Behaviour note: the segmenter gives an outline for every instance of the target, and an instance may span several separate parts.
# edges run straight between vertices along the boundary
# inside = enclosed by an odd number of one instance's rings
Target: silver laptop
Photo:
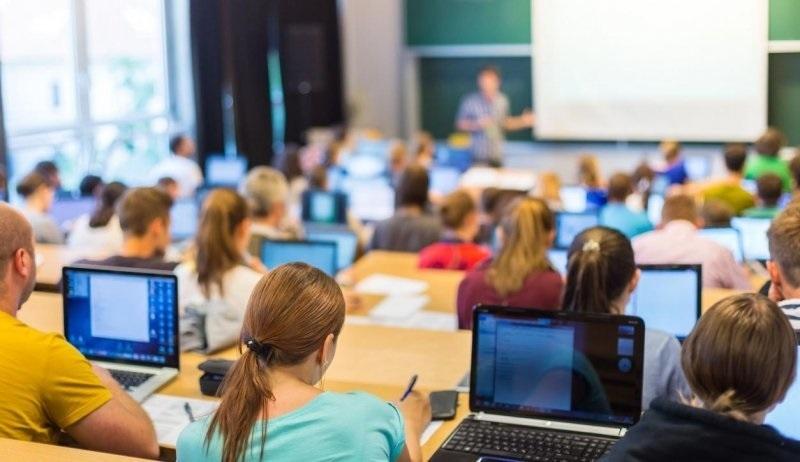
[[[492,306],[477,306],[474,311],[473,341],[470,394],[470,415],[458,426],[432,458],[432,462],[554,460],[593,460],[600,457],[639,420],[641,409],[644,345],[644,322],[636,317],[546,311]]]
[[[179,374],[179,361],[177,281],[173,273],[86,266],[73,266],[63,268],[63,288],[64,332],[66,339],[92,362],[106,369],[135,400],[142,401]]]
[[[638,265],[642,275],[626,309],[626,314],[642,318],[648,328],[660,330],[675,336],[682,341],[691,333],[701,315],[702,285],[702,265],[676,265]]]

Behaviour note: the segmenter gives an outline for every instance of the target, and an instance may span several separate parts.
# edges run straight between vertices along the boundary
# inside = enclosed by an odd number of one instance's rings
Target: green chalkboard
[[[771,54],[769,60],[769,123],[780,128],[787,133],[790,143],[794,145],[800,145],[800,53],[793,54]]]
[[[800,40],[800,1],[796,0],[770,0],[769,36],[770,40]]]
[[[424,58],[420,60],[419,67],[421,88],[420,99],[421,127],[436,138],[445,139],[454,132],[455,117],[462,97],[476,90],[475,75],[480,68],[490,64],[498,67],[503,75],[503,91],[510,100],[512,114],[519,114],[523,109],[532,107],[532,71],[530,58],[518,57],[510,58]],[[532,140],[531,130],[523,130],[509,134],[509,139],[518,140]]]
[[[500,44],[531,44],[531,0],[406,0],[406,39],[409,46],[428,45]]]

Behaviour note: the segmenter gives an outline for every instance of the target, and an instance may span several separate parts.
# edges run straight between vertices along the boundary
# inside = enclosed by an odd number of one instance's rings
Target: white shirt
[[[243,265],[239,265],[226,272],[222,279],[222,283],[224,290],[224,295],[220,295],[218,287],[212,285],[210,298],[205,297],[198,282],[194,261],[178,265],[175,270],[178,281],[178,294],[180,313],[183,314],[187,306],[201,305],[210,301],[221,301],[243,315],[245,311],[251,294],[254,288],[263,275]]]
[[[102,227],[93,228],[89,226],[90,219],[90,215],[84,214],[75,221],[72,229],[67,239],[67,243],[69,247],[83,250],[87,250],[93,253],[111,255],[119,254],[122,248],[123,242],[123,233],[119,224],[118,216],[114,215],[106,225]]]
[[[194,196],[196,189],[203,184],[203,175],[201,170],[195,161],[178,155],[172,155],[160,162],[151,170],[150,175],[151,183],[156,184],[159,179],[165,177],[169,177],[173,179],[177,182],[179,189],[179,194],[181,198],[190,197]]]

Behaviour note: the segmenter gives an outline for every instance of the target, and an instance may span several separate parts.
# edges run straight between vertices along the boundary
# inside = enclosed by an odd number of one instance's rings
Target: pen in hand
[[[405,391],[400,399],[401,402],[405,400],[411,393],[412,392],[418,378],[418,374],[414,374],[410,379]]]
[[[195,418],[190,405],[187,401],[184,405],[184,409],[188,417],[190,422],[195,422]]]

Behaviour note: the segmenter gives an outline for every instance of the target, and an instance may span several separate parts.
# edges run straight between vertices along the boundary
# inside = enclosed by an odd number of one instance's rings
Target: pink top
[[[695,226],[690,222],[683,220],[676,220],[668,223],[661,229],[644,234],[634,238],[632,242],[637,264],[702,264],[703,287],[748,290],[752,289],[744,271],[736,262],[730,251],[724,247],[699,235]]]

